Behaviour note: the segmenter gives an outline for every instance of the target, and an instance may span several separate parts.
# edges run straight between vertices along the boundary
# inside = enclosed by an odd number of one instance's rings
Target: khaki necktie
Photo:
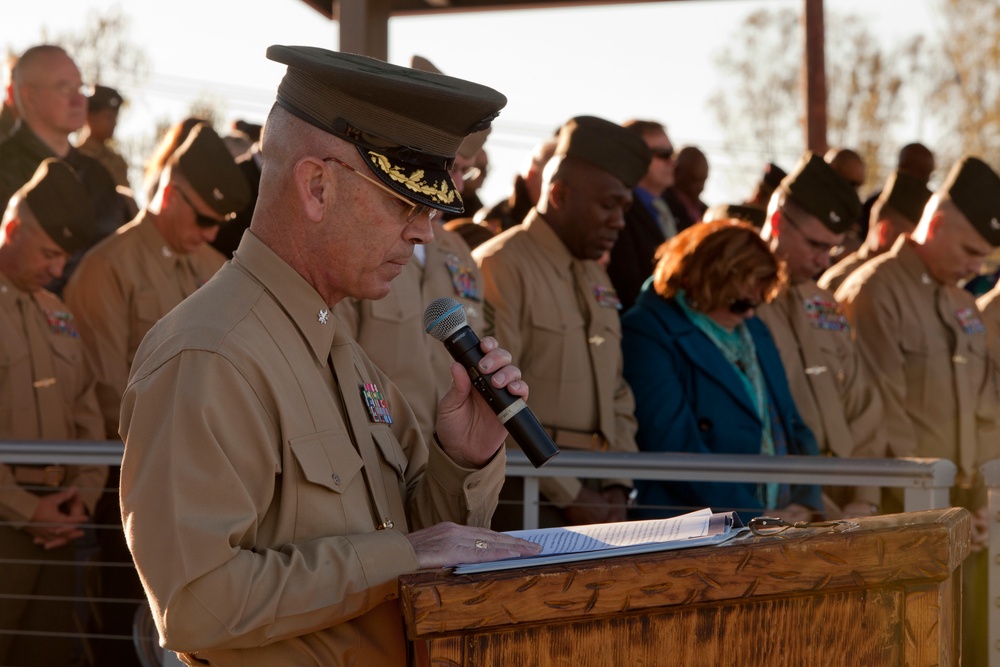
[[[17,297],[29,349],[32,373],[32,383],[38,421],[38,430],[41,439],[58,439],[65,433],[65,415],[63,403],[55,372],[51,350],[47,342],[47,333],[42,324],[42,313],[32,297],[26,294],[22,294]]]
[[[367,425],[369,421],[366,408],[362,404],[357,372],[355,368],[351,346],[335,338],[330,357],[334,372],[334,378],[344,406],[350,431],[354,444],[364,463],[364,474],[376,515],[376,525],[378,529],[393,528],[394,524],[390,514],[390,504],[387,494],[378,454]]]
[[[653,197],[652,204],[657,213],[657,222],[666,241],[677,235],[678,231],[675,219],[666,202],[661,197]]]

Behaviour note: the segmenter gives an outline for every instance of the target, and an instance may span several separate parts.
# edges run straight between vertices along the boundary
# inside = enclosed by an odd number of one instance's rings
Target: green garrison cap
[[[915,225],[920,221],[924,208],[932,193],[922,182],[904,173],[894,171],[889,176],[879,199],[882,203],[883,208],[888,207],[906,218]]]
[[[209,125],[201,123],[194,127],[183,144],[171,155],[170,164],[176,167],[205,203],[228,221],[249,204],[251,197],[249,185],[223,141]]]
[[[651,158],[651,153],[647,145],[638,135],[619,125],[603,119],[591,116],[579,116],[571,119],[563,125],[558,134],[555,156],[579,159],[590,163],[610,173],[622,181],[627,187],[632,188],[647,172]]]
[[[703,222],[709,222],[720,220],[734,219],[746,222],[751,224],[758,229],[762,228],[766,219],[766,214],[765,210],[752,206],[737,204],[723,204],[709,207],[705,212],[702,218]]]
[[[289,66],[278,88],[277,104],[302,120],[355,145],[366,163],[382,182],[411,200],[444,211],[460,213],[465,209],[448,172],[460,145],[467,135],[487,129],[506,103],[506,97],[491,88],[445,75],[392,65],[366,56],[334,52],[316,47],[275,45],[267,49],[267,58]]]
[[[954,166],[939,191],[947,194],[969,221],[992,246],[1000,246],[1000,178],[986,163],[975,157],[967,156],[960,159]]]
[[[88,112],[93,112],[108,108],[113,109],[118,109],[123,105],[124,99],[115,89],[101,85],[95,85],[93,94],[88,99]]]
[[[73,168],[61,160],[51,158],[43,161],[36,170],[31,180],[20,189],[19,194],[44,231],[70,255],[89,246],[97,222],[96,212],[88,194]]]
[[[792,172],[781,181],[781,186],[792,200],[808,212],[816,217],[831,231],[838,234],[846,232],[858,218],[861,210],[861,203],[855,191],[846,179],[837,174],[821,157],[809,150],[800,160]]]

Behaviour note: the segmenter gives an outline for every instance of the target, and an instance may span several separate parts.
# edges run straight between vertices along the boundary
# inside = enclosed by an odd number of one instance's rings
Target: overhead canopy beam
[[[338,3],[334,8],[336,14],[333,18],[338,20],[340,28],[340,51],[366,55],[383,60],[388,60],[388,22],[392,12],[391,0],[346,0]]]
[[[339,22],[341,51],[366,55],[388,61],[388,21],[391,16],[453,12],[486,11],[534,8],[571,7],[622,4],[632,4],[649,0],[500,0],[302,0],[325,16]],[[824,0],[804,0],[803,24],[804,40],[803,71],[803,92],[805,100],[805,140],[807,148],[821,154],[827,150],[827,98],[825,66]]]

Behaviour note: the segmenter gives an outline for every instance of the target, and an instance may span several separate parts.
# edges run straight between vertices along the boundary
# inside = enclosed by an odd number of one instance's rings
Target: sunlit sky
[[[723,132],[707,109],[707,99],[722,86],[713,60],[749,14],[761,8],[802,8],[804,0],[693,0],[560,10],[548,9],[393,18],[389,27],[389,61],[406,65],[414,53],[425,56],[445,73],[487,84],[504,93],[509,99],[486,146],[492,166],[480,197],[488,204],[507,196],[513,177],[534,145],[572,115],[593,114],[618,122],[637,117],[662,121],[676,145],[694,144],[706,151],[713,168],[703,197],[709,204],[744,198],[761,166],[770,158],[790,168],[797,156],[728,156],[723,147]],[[131,39],[145,49],[151,60],[152,76],[141,90],[118,86],[131,102],[120,119],[119,134],[150,133],[157,119],[181,120],[194,99],[209,97],[222,109],[227,120],[239,118],[262,123],[285,66],[265,60],[264,51],[270,44],[303,44],[337,49],[339,27],[299,0],[129,0],[32,0],[7,9],[0,25],[0,46],[19,51],[40,41],[44,27],[50,35],[81,27],[90,13],[120,6],[131,19]],[[826,14],[856,14],[864,19],[888,48],[915,34],[933,35],[937,18],[934,0],[826,0]],[[893,143],[921,139],[933,147],[933,137],[919,137],[913,127]]]

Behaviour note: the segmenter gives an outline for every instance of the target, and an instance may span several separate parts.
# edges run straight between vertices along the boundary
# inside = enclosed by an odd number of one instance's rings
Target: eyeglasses
[[[731,313],[738,315],[742,315],[753,309],[758,308],[762,303],[753,301],[743,298],[737,298],[731,302],[728,308]]]
[[[400,194],[378,181],[364,174],[345,162],[335,157],[328,157],[322,159],[327,162],[333,162],[349,170],[380,189],[391,195],[410,208],[406,216],[407,223],[412,223],[423,215],[426,215],[430,221],[434,220],[438,214],[438,210],[422,204],[416,204]]]
[[[808,244],[812,250],[819,253],[829,255],[836,255],[841,253],[844,249],[842,245],[834,245],[815,239],[804,233],[801,227],[801,223],[788,213],[786,209],[782,208],[780,210],[783,219],[788,220],[791,225]]]
[[[846,520],[822,521],[810,522],[806,521],[790,523],[776,517],[752,517],[749,522],[748,526],[752,534],[756,536],[771,536],[780,534],[790,529],[829,527],[833,528],[836,532],[848,531],[860,527],[859,523]]]
[[[674,154],[673,146],[669,148],[652,148],[651,151],[652,157],[664,160],[671,160]]]
[[[175,188],[175,189],[195,214],[196,218],[196,224],[201,227],[207,228],[220,225],[224,221],[202,214],[184,192],[181,188]]]
[[[93,86],[83,83],[72,83],[63,81],[55,84],[36,84],[28,83],[28,85],[34,88],[54,91],[59,96],[67,99],[78,94],[87,97],[93,96],[94,91]]]

